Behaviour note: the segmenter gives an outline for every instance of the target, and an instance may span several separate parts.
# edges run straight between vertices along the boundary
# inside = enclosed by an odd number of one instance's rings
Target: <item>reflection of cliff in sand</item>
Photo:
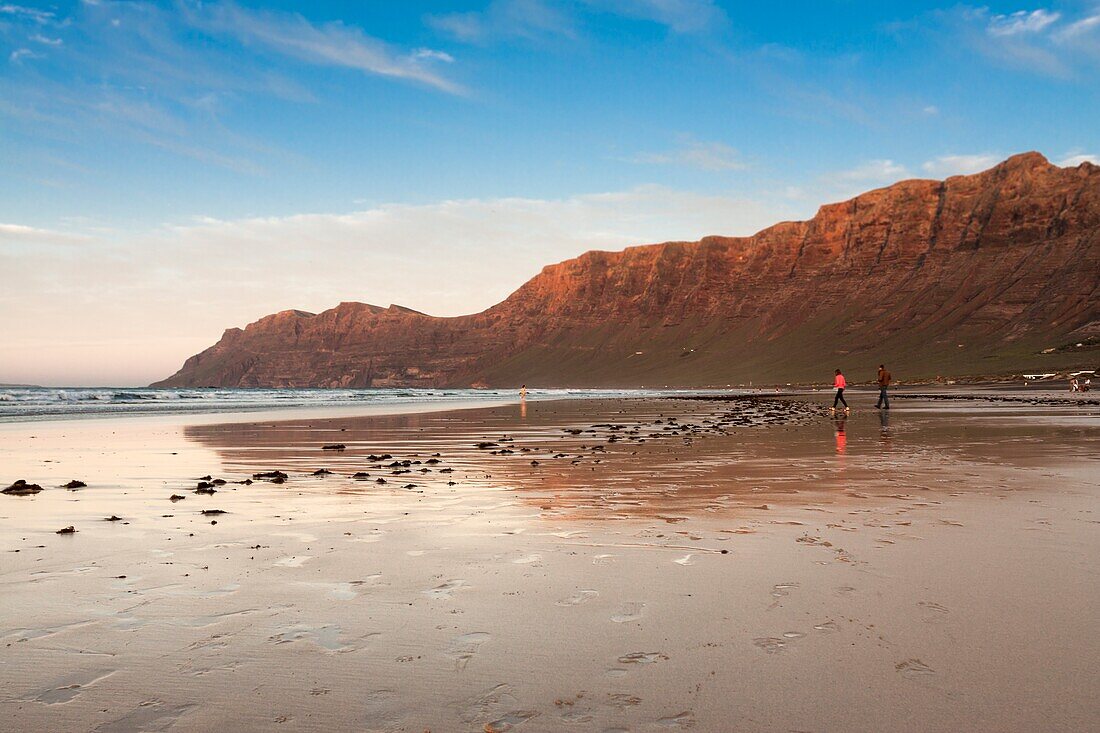
[[[963,455],[974,439],[950,417],[934,418],[935,431],[914,425],[906,434],[905,451],[894,451],[883,439],[878,415],[848,418],[841,427],[821,416],[818,406],[765,399],[731,404],[677,400],[577,401],[528,404],[525,418],[518,406],[445,413],[186,427],[186,437],[218,452],[231,478],[277,468],[291,474],[286,489],[372,496],[400,492],[498,501],[504,497],[549,519],[658,517],[673,522],[686,516],[756,514],[767,508],[789,504],[826,505],[937,487],[907,483],[907,479]],[[322,467],[335,473],[320,479],[308,475]],[[344,444],[340,451],[323,450],[322,445]],[[358,471],[370,474],[362,479],[349,478]]]

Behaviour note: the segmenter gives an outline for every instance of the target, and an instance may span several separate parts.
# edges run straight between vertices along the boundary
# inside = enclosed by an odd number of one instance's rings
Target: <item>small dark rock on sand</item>
[[[184,500],[186,497],[182,495],[176,494],[174,494],[169,497],[169,500],[173,502],[177,502],[180,500]]]
[[[272,470],[274,471],[262,472],[253,474],[252,479],[259,480],[264,480],[287,479],[288,475],[278,470]]]
[[[33,495],[43,490],[42,487],[36,484],[28,484],[25,480],[21,479],[16,481],[9,487],[0,491],[0,493],[19,496]]]
[[[313,476],[323,476],[332,474],[332,471],[323,468],[317,470],[312,473]]]
[[[201,485],[193,491],[197,494],[203,494],[212,495],[217,492],[213,487],[207,484],[206,486]]]
[[[112,515],[109,517],[105,518],[104,522],[105,521],[113,522],[118,521],[122,521],[122,518],[117,516],[118,515]]]
[[[322,450],[342,451],[346,449],[346,445],[342,444],[328,444],[322,446]]]
[[[207,509],[205,510],[201,510],[201,514],[206,516],[221,515],[227,513],[225,510],[215,509]]]
[[[87,485],[85,482],[75,479],[62,486],[62,488],[73,490],[81,488],[85,488]]]
[[[71,525],[56,531],[56,534],[62,535],[67,534],[72,534],[77,531],[74,526]]]

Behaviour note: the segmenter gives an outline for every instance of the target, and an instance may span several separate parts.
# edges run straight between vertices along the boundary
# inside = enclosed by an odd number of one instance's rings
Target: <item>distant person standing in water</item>
[[[846,402],[843,392],[846,387],[846,381],[840,369],[835,370],[834,386],[837,390],[834,398],[833,411],[837,408],[838,403],[843,404],[846,413],[850,409]]]
[[[885,369],[884,365],[879,364],[877,381],[879,388],[879,396],[876,404],[876,408],[883,409],[889,409],[889,403],[887,391],[892,379],[890,372]]]
[[[527,389],[525,384],[524,383],[521,387],[520,392],[520,396],[521,400],[525,400],[527,395]]]

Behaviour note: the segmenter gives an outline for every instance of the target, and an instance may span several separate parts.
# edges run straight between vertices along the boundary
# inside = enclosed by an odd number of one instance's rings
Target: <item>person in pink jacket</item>
[[[848,412],[850,408],[848,406],[843,394],[846,387],[846,381],[840,369],[835,370],[834,386],[837,391],[834,399],[834,403],[832,409],[835,410],[838,404],[838,403],[843,404],[846,412]]]

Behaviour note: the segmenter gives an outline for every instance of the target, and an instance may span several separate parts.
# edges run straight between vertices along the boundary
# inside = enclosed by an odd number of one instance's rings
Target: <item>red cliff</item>
[[[501,303],[475,315],[441,319],[404,308],[345,303],[319,314],[283,310],[240,329],[228,329],[218,343],[188,360],[177,373],[157,386],[468,386],[472,384],[562,386],[715,385],[823,379],[836,367],[870,375],[881,360],[905,377],[1000,373],[1013,370],[1064,368],[1096,355],[1065,347],[1100,335],[1100,168],[1086,162],[1075,168],[1058,168],[1037,153],[1025,153],[982,173],[939,180],[909,180],[822,208],[810,221],[781,223],[746,238],[709,237],[697,242],[674,242],[628,248],[620,252],[592,252],[548,267]]]

